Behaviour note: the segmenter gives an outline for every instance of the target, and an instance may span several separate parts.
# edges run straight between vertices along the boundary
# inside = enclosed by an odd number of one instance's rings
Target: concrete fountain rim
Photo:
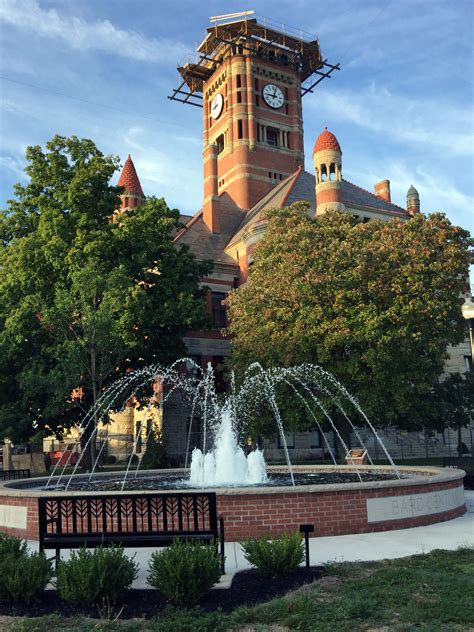
[[[92,491],[70,490],[39,490],[27,486],[34,481],[35,484],[48,481],[50,477],[39,477],[0,482],[0,495],[20,497],[82,497],[86,496],[149,495],[173,491],[177,493],[196,492],[214,492],[218,495],[235,496],[261,495],[263,496],[296,493],[300,494],[350,491],[407,487],[454,482],[464,478],[465,473],[462,469],[428,466],[396,466],[401,474],[413,475],[406,478],[364,482],[286,486],[228,487],[214,487],[179,489],[174,488],[155,490],[136,490],[112,491],[100,490]],[[293,472],[335,472],[339,471],[352,472],[365,472],[370,471],[393,472],[392,466],[384,465],[294,465]],[[181,468],[170,469],[142,470],[140,476],[167,474],[187,474],[188,470]],[[93,478],[109,478],[122,472],[95,472]],[[276,473],[289,472],[285,466],[267,466],[267,471]],[[79,474],[74,476],[79,480],[89,478],[89,474]]]

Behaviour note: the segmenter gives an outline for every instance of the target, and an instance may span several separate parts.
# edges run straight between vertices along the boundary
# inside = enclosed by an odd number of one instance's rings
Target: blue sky
[[[385,0],[277,1],[257,0],[247,6],[241,2],[129,0],[0,0],[0,138],[0,206],[11,196],[13,183],[23,180],[24,156],[27,145],[44,144],[56,134],[92,138],[103,152],[119,155],[123,161],[131,153],[145,193],[165,197],[169,205],[191,214],[200,208],[202,196],[201,110],[166,99],[178,81],[177,67],[204,37],[210,16],[244,9],[319,37],[322,51],[329,61],[341,63],[342,70],[303,99],[307,169],[312,171],[311,150],[316,136],[326,126],[338,136],[343,152],[343,175],[349,180],[372,191],[375,181],[390,178],[393,202],[405,206],[406,191],[412,183],[419,190],[423,212],[445,211],[452,221],[474,232],[473,122],[473,0]]]

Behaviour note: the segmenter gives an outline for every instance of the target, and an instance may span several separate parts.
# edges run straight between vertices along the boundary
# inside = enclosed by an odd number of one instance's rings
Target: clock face
[[[277,109],[281,107],[284,103],[284,97],[283,93],[279,87],[273,84],[268,84],[263,87],[262,95],[265,102],[271,107]]]
[[[223,107],[224,101],[222,94],[218,93],[219,94],[216,94],[211,103],[211,111],[210,111],[212,119],[217,119],[220,115],[222,111]]]

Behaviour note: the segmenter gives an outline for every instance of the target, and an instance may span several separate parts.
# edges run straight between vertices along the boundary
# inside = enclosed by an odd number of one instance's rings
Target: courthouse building
[[[407,194],[402,206],[391,200],[390,179],[381,179],[371,192],[344,178],[343,138],[337,138],[332,131],[323,128],[314,143],[312,172],[305,171],[303,132],[302,98],[310,98],[317,85],[340,68],[324,59],[318,40],[306,39],[289,30],[275,29],[246,14],[216,19],[197,49],[197,61],[179,68],[180,82],[169,98],[182,103],[201,107],[203,119],[203,162],[204,186],[202,207],[191,217],[182,216],[183,229],[175,237],[176,245],[187,244],[198,259],[211,259],[215,262],[212,274],[201,281],[208,287],[208,305],[216,328],[205,331],[189,331],[185,338],[188,354],[204,368],[210,362],[216,368],[231,352],[230,342],[219,331],[226,326],[226,313],[222,303],[228,292],[246,282],[252,262],[255,245],[266,230],[266,209],[287,206],[299,200],[308,201],[310,215],[320,215],[333,208],[360,217],[362,221],[399,219],[406,220],[420,211],[420,198],[414,186],[407,182]],[[396,429],[385,433],[389,448],[396,456],[423,456],[434,453],[456,453],[457,438],[453,435],[429,440],[419,433],[401,435]],[[122,198],[122,209],[133,208],[144,201],[145,196],[130,155],[125,163],[119,182],[125,189]],[[169,411],[170,423],[165,409],[163,431],[171,452],[183,453],[186,434],[186,418],[180,418],[178,410]],[[300,458],[314,458],[323,454],[321,438],[317,432],[288,434],[288,444]],[[464,371],[471,361],[471,351],[467,339],[465,345],[449,350],[448,371]],[[266,457],[281,458],[278,443],[267,443],[265,447]],[[467,445],[472,446],[471,430],[467,428],[464,439]]]

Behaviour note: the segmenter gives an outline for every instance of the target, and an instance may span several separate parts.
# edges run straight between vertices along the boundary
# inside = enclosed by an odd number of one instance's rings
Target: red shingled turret
[[[122,186],[125,190],[123,194],[120,196],[122,201],[122,208],[132,208],[139,205],[146,199],[142,189],[135,167],[130,155],[129,154],[124,166],[120,178],[118,182],[118,186]]]
[[[321,215],[329,210],[345,211],[345,207],[342,195],[342,152],[339,143],[334,135],[325,128],[316,141],[313,152],[313,161],[315,169],[316,189],[316,216]]]
[[[330,150],[337,151],[342,153],[339,143],[337,139],[326,127],[323,131],[318,137],[314,145],[313,154],[319,151],[326,150]]]
[[[127,160],[125,162],[120,178],[118,182],[118,186],[123,186],[125,189],[125,193],[130,193],[137,194],[144,198],[144,194],[133,162],[129,153]]]

